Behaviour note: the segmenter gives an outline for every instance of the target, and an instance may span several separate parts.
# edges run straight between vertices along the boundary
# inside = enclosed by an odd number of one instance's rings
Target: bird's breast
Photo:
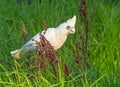
[[[56,50],[60,48],[64,43],[65,42],[67,37],[62,37],[64,36],[59,37],[55,36],[57,37],[51,37],[53,38],[47,37],[46,39],[50,42],[51,46],[54,46],[52,47]]]

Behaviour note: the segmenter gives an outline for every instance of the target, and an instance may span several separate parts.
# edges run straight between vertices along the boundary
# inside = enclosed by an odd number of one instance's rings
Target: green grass
[[[60,1],[54,0],[42,0],[41,4],[34,3],[33,5],[27,5],[25,4],[22,6],[16,4],[15,0],[10,0],[10,2],[9,3],[5,2],[8,0],[1,0],[0,7],[0,59],[7,61],[8,61],[16,66],[13,66],[0,60],[0,87],[19,87],[17,86],[24,87],[68,87],[119,87],[120,85],[120,44],[119,46],[120,40],[120,9],[119,11],[120,6],[120,2],[116,0],[115,1],[109,0],[110,1],[100,0],[96,0],[92,2],[88,1],[88,13],[89,17],[92,11],[96,6],[98,7],[90,22],[90,26],[88,46],[88,57],[90,65],[90,68],[82,71],[81,70],[77,65],[74,60],[73,55],[73,50],[70,46],[75,47],[75,40],[76,40],[80,41],[79,36],[78,30],[79,28],[79,21],[84,30],[83,22],[79,19],[78,9],[76,4],[74,0],[66,1],[68,0],[58,0]],[[59,79],[55,77],[53,71],[50,66],[46,68],[44,72],[39,74],[34,70],[30,71],[26,65],[25,63],[26,59],[26,58],[19,60],[20,64],[13,58],[11,57],[10,52],[13,50],[20,48],[24,43],[24,41],[22,37],[22,23],[24,23],[28,32],[30,37],[34,36],[37,33],[43,30],[42,21],[43,18],[47,23],[49,27],[55,27],[69,18],[73,16],[73,15],[77,15],[76,34],[74,35],[70,35],[65,43],[61,49],[59,49],[59,54],[60,62],[61,60],[58,70]],[[70,69],[70,76],[65,76],[62,70],[63,63],[67,63]]]

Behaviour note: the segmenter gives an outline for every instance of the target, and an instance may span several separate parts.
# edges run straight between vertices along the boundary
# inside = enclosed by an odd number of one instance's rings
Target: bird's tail
[[[15,50],[10,52],[12,56],[16,58],[17,59],[19,59],[21,56],[21,50],[19,49],[17,50]]]
[[[26,55],[30,55],[36,52],[36,44],[35,46],[31,45],[33,46],[29,46],[23,47],[14,51],[10,52],[12,56],[16,58],[17,59],[19,59],[25,56]]]

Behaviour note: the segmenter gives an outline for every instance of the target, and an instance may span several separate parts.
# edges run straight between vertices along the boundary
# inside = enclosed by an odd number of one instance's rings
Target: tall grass
[[[119,18],[120,12],[120,3],[118,0],[112,1],[113,0],[105,1],[106,0],[87,1],[88,9],[88,15],[91,19],[89,28],[90,28],[89,32],[88,47],[88,61],[90,65],[90,69],[81,69],[77,64],[74,57],[77,54],[75,42],[76,40],[80,42],[79,44],[81,47],[81,41],[79,37],[79,26],[81,26],[83,30],[83,34],[85,37],[85,27],[83,26],[83,22],[80,18],[76,1],[72,0],[71,1],[63,0],[58,1],[56,0],[50,1],[52,0],[42,0],[39,4],[34,1],[30,6],[25,3],[22,5],[16,4],[16,0],[10,0],[8,3],[7,0],[1,0],[0,7],[0,72],[0,86],[3,87],[9,86],[14,87],[19,86],[24,87],[28,86],[33,87],[31,86],[39,87],[37,86],[44,87],[71,87],[119,87],[120,85],[120,74],[119,76],[120,70],[120,44],[119,46],[120,40],[120,16]],[[49,27],[55,27],[64,21],[73,16],[73,15],[77,15],[76,34],[74,35],[70,35],[65,43],[62,48],[59,49],[59,53],[57,56],[61,62],[58,65],[58,77],[55,76],[50,64],[48,64],[48,67],[41,73],[34,69],[30,69],[30,67],[26,65],[27,59],[26,57],[20,60],[16,60],[10,56],[10,51],[20,48],[25,42],[22,36],[23,32],[22,27],[23,22],[30,38],[39,32],[43,30],[44,26],[43,27],[42,22],[43,18],[47,23]],[[63,68],[64,64],[67,64],[69,69],[69,76],[65,75]],[[80,54],[83,59],[82,52]]]

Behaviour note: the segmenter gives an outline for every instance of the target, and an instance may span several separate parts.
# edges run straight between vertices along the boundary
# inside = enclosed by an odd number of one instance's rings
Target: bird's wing
[[[16,50],[11,52],[12,56],[13,56],[18,59],[22,57],[27,54],[33,53],[35,51],[38,44],[35,42],[40,42],[40,33],[37,34],[30,40],[24,45],[19,49]],[[35,40],[32,40],[33,39]]]
[[[50,41],[53,39],[54,39],[55,35],[55,28],[49,28],[45,31],[44,29],[41,33],[43,35],[44,35],[47,40]],[[32,46],[37,46],[37,43],[35,42],[40,42],[40,33],[37,34],[33,37],[32,37],[31,41],[30,39],[25,45],[24,44],[22,48]]]
[[[22,48],[25,47],[32,46],[30,45],[37,46],[37,43],[35,42],[40,42],[40,33],[37,34],[33,37],[31,38],[33,39],[29,40],[25,45],[24,44]]]

